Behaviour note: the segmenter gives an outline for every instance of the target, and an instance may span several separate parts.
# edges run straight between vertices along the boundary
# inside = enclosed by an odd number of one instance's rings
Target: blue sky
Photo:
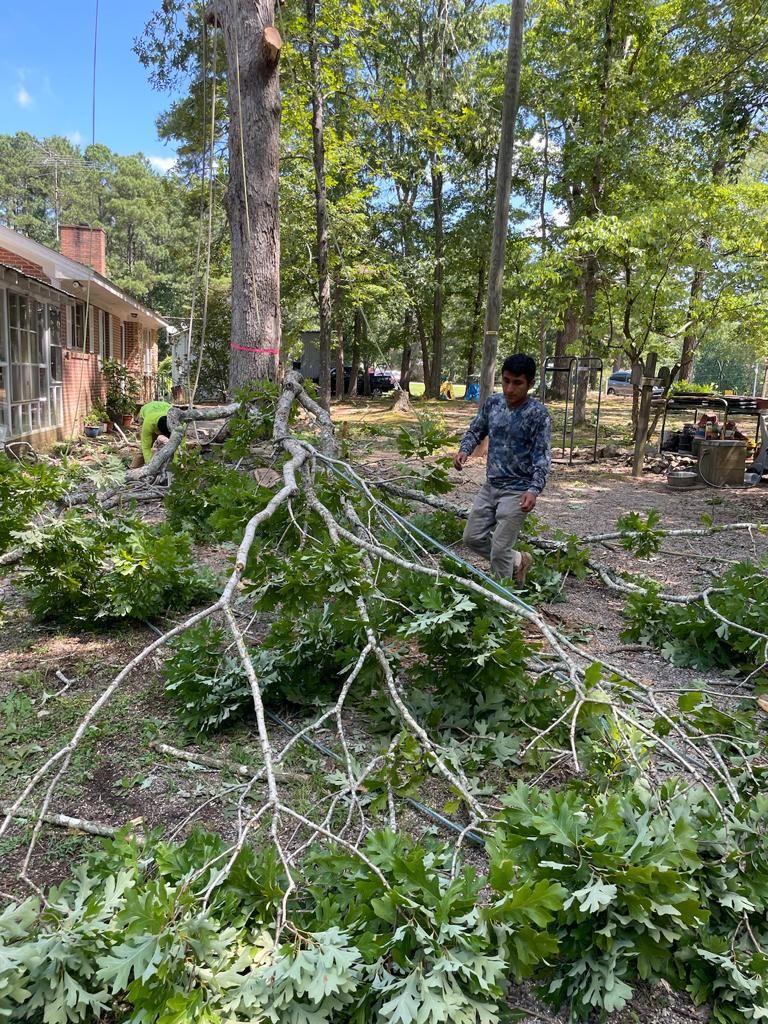
[[[93,48],[96,0],[7,0],[3,5],[3,27],[0,36],[0,135],[26,131],[38,137],[62,134],[83,147],[92,141],[92,102]],[[173,150],[158,140],[155,125],[156,116],[169,105],[170,96],[151,89],[145,72],[132,50],[133,39],[140,35],[156,4],[151,0],[100,0],[96,76],[95,139],[121,155],[142,151],[159,171],[166,169],[173,159]]]

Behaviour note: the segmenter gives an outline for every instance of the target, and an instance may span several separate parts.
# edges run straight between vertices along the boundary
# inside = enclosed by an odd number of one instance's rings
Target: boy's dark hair
[[[171,434],[166,415],[159,418],[157,424],[157,428],[159,433],[168,438],[171,438]]]
[[[508,356],[504,361],[502,367],[502,373],[507,372],[515,376],[525,376],[529,383],[534,381],[536,374],[536,364],[533,358],[525,354],[519,353]]]

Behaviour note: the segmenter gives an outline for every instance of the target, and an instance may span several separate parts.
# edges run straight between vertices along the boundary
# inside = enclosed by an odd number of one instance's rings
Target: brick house
[[[106,279],[106,238],[103,229],[84,226],[60,226],[60,253],[0,225],[0,440],[25,439],[38,448],[81,432],[83,418],[95,401],[105,398],[100,369],[102,359],[115,358],[123,362],[140,382],[145,400],[151,399],[157,367],[157,337],[159,329],[174,331],[159,316]]]

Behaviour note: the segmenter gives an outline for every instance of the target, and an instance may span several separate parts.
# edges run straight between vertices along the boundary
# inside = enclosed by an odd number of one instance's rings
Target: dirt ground
[[[221,798],[222,780],[235,781],[231,775],[164,757],[149,746],[156,740],[257,767],[261,760],[251,725],[240,725],[211,738],[185,736],[163,692],[161,659],[157,656],[145,670],[129,679],[89,732],[52,801],[51,810],[118,827],[132,821],[137,829],[158,829],[168,837],[181,827],[192,809],[209,801],[195,820],[228,836],[235,835],[235,797]],[[78,721],[119,669],[154,638],[143,625],[71,635],[34,623],[25,609],[16,571],[0,577],[0,596],[6,616],[0,639],[0,807],[17,795],[34,769],[70,736]],[[638,479],[631,478],[625,453],[593,464],[555,465],[549,485],[537,503],[536,514],[545,525],[581,535],[610,532],[624,512],[658,510],[664,528],[698,527],[704,514],[716,524],[768,521],[768,485],[748,490],[699,488],[683,492],[669,490],[663,477],[647,473]],[[628,646],[620,641],[622,599],[590,577],[566,582],[564,602],[543,607],[546,615],[573,639],[587,647],[594,659],[604,659],[662,687],[670,680],[695,685],[701,674],[671,666],[655,653]],[[678,592],[698,591],[724,563],[768,555],[768,537],[760,533],[726,532],[714,536],[668,539],[663,552],[642,564],[642,572]],[[31,873],[45,884],[60,879],[95,840],[76,831],[46,826]],[[610,1018],[616,1024],[675,1024],[707,1018],[684,999],[660,987],[639,992],[630,1010]],[[332,762],[317,750],[297,746],[286,767],[295,774],[291,801],[296,808],[310,810]],[[0,897],[21,896],[24,891],[16,876],[29,836],[29,828],[22,823],[0,842]],[[393,417],[386,402],[337,407],[333,418],[357,427],[362,422],[393,430],[409,418]],[[462,474],[456,473],[453,500],[467,507],[484,476],[484,460],[472,458]],[[638,570],[638,561],[614,543],[594,546],[594,558],[616,570]],[[430,413],[442,415],[454,430],[462,431],[475,408],[457,401],[429,404]],[[374,438],[356,447],[356,454],[370,465],[390,465],[396,458],[390,446]],[[618,399],[612,406],[600,440],[619,438],[625,431],[628,406]],[[553,1019],[524,987],[512,990],[511,1003],[531,1010],[525,1024]],[[272,721],[275,744],[284,742],[289,733]],[[708,685],[727,684],[727,677],[707,676]],[[209,550],[204,553],[207,562],[228,557]],[[428,827],[409,817],[409,828]]]

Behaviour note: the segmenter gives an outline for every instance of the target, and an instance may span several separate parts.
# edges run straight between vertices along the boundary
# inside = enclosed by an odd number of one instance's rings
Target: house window
[[[9,335],[11,410],[12,434],[24,434],[48,425],[48,370],[46,350],[46,306],[31,297],[8,291],[8,317]]]
[[[0,386],[0,423],[4,415],[4,409],[10,406],[11,435],[22,435],[51,426],[60,426],[63,422],[63,369],[62,354],[63,330],[61,309],[55,305],[49,305],[30,296],[7,291],[7,337],[0,346],[0,357],[5,352],[9,358],[3,370]]]
[[[10,415],[8,385],[8,349],[5,307],[5,292],[0,289],[0,440],[8,431],[10,424]]]
[[[94,322],[99,313],[93,306],[80,302],[76,302],[74,311],[73,328],[71,347],[86,353],[96,353],[96,331]]]
[[[49,413],[51,426],[61,426],[63,422],[63,370],[62,347],[63,338],[61,308],[54,306],[48,306],[49,354],[50,380],[50,396]]]

